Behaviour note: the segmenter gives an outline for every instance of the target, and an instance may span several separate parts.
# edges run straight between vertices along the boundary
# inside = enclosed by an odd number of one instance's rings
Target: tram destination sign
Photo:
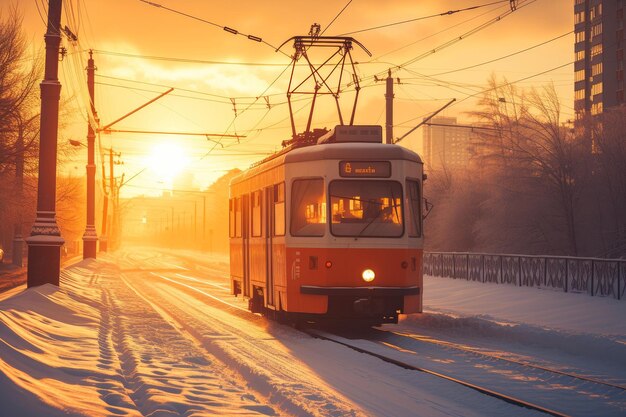
[[[339,161],[339,173],[341,177],[364,177],[385,178],[389,178],[391,175],[391,163],[388,161]]]

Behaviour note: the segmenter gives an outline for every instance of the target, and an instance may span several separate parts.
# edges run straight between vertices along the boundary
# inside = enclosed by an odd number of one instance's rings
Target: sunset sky
[[[137,0],[65,0],[62,21],[79,37],[75,45],[63,38],[69,55],[59,64],[63,98],[72,109],[58,140],[76,139],[86,142],[86,68],[89,49],[93,49],[96,66],[96,108],[103,126],[172,87],[175,91],[116,125],[115,129],[245,135],[242,139],[211,137],[118,133],[101,136],[102,147],[122,152],[123,165],[116,167],[128,177],[145,170],[122,189],[122,195],[159,194],[162,188],[171,187],[174,176],[188,178],[178,188],[205,187],[230,168],[243,168],[279,148],[282,141],[292,136],[286,97],[293,43],[285,44],[279,53],[274,49],[293,36],[308,34],[312,23],[320,23],[324,36],[352,35],[372,53],[372,58],[356,46],[352,52],[362,86],[355,120],[358,124],[385,124],[385,83],[373,81],[373,75],[383,76],[390,67],[401,83],[395,85],[394,136],[402,136],[424,117],[454,98],[459,102],[441,114],[467,120],[466,112],[475,108],[476,98],[464,99],[481,91],[492,73],[513,82],[563,65],[563,67],[518,83],[519,87],[529,88],[554,83],[562,101],[563,121],[573,118],[573,63],[573,23],[573,0],[519,0],[517,11],[448,47],[426,54],[510,10],[509,1],[467,0],[417,1],[393,0],[386,2],[369,0],[335,1],[263,1],[158,0],[154,3],[203,20],[202,21]],[[24,34],[40,54],[45,30],[47,0],[18,1],[17,5],[24,17]],[[319,100],[313,118],[313,127],[332,127],[338,123],[335,104],[328,100]],[[86,156],[82,153],[60,169],[62,174],[83,175]],[[298,132],[305,128],[309,102],[295,96],[294,110],[301,109],[296,120]],[[349,118],[354,93],[347,87],[341,97],[344,118]],[[421,129],[400,143],[421,153]],[[566,36],[508,58],[466,69],[540,44],[562,35]],[[222,30],[224,26],[264,39],[261,43]],[[481,7],[447,15],[416,19],[473,6]],[[2,0],[0,10],[4,19],[13,0]],[[320,63],[327,55],[312,55],[313,60]],[[352,77],[346,68],[344,83]]]

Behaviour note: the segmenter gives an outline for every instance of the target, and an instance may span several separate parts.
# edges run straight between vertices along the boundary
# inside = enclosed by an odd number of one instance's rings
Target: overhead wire
[[[187,95],[171,93],[167,95],[170,97],[176,97],[209,102],[227,105],[232,106],[232,102],[223,100],[212,99],[199,97],[194,97],[190,95]],[[146,92],[153,93],[160,93],[163,91],[158,91],[142,88],[109,83],[99,82],[95,82],[96,85],[118,88],[126,89],[136,91]],[[257,103],[260,108],[261,106],[265,107],[265,105],[261,103]],[[273,105],[278,105],[283,103],[277,103]]]
[[[327,29],[329,29],[336,20],[344,11],[352,2],[354,0],[349,0],[347,3],[340,11],[331,21],[324,29],[320,34],[320,36],[323,36]]]
[[[92,103],[88,91],[84,88],[87,84],[83,63],[88,60],[84,53],[88,51],[80,46],[82,37],[86,34],[82,22],[82,7],[84,7],[84,13],[87,21],[86,25],[92,39],[94,38],[93,31],[93,26],[88,11],[85,0],[77,0],[76,11],[72,0],[69,4],[69,15],[67,5],[65,8],[67,20],[78,38],[73,41],[69,41],[72,51],[65,55],[71,57],[70,60],[65,67],[69,67],[68,81],[78,93],[81,98],[77,98],[80,116],[96,130],[97,129],[96,114],[92,112]],[[95,164],[100,165],[104,159],[104,151],[99,133],[96,135],[96,144],[98,151],[95,155]],[[107,193],[104,187],[104,181],[98,181],[99,187],[103,194]],[[104,178],[104,173],[100,173],[101,177]],[[95,171],[99,173],[100,169]]]
[[[426,16],[419,17],[377,26],[353,31],[340,34],[339,36],[345,36],[390,27],[404,24],[427,19],[444,16],[450,15],[458,13],[477,9],[490,6],[496,4],[505,2],[509,4],[510,0],[500,0],[485,4],[477,5],[455,10],[451,10]]]
[[[202,22],[220,28],[229,33],[246,37],[248,39],[257,42],[262,43],[270,47],[276,51],[278,51],[276,47],[265,41],[260,37],[253,35],[249,34],[245,34],[241,32],[236,29],[226,26],[221,25],[199,17],[183,12],[167,7],[157,3],[146,0],[139,0],[139,1],[154,7],[159,8]],[[288,57],[290,56],[283,52],[279,51]]]
[[[35,0],[35,4],[37,9],[38,14],[40,17],[45,28],[46,26],[47,28],[48,20],[45,16],[47,16],[47,11],[45,1],[41,0],[43,12],[40,8],[40,0]]]
[[[255,102],[261,97],[265,96],[267,92],[280,78],[284,73],[291,66],[290,62],[281,72],[265,89],[256,99]],[[215,149],[217,145],[221,143],[222,137],[217,141],[214,145],[201,159],[202,160],[207,156]],[[235,115],[228,127],[225,129],[224,134],[228,134],[229,130],[234,124],[238,114]],[[242,114],[249,110],[254,102],[246,107],[240,114]]]
[[[404,63],[393,67],[388,71],[396,71],[401,69],[410,70],[406,68],[410,64],[414,63],[423,58],[437,52],[462,40],[499,21],[513,12],[529,5],[538,0],[529,0],[515,8],[511,7],[510,9],[487,21],[479,25],[459,36],[441,45],[407,61]],[[370,84],[367,84],[363,87],[366,87],[372,84],[372,79],[375,81],[379,75],[383,75],[387,71],[370,75],[361,79],[363,81],[370,81]],[[444,82],[443,86],[447,86],[445,84],[449,84],[448,82]],[[353,83],[349,83],[345,86],[349,86]],[[448,85],[447,88],[452,88]],[[422,76],[424,75],[420,74],[418,75]]]
[[[479,18],[492,13],[498,10],[507,7],[505,6],[500,6],[482,13],[455,24],[447,27],[441,30],[428,35],[424,37],[411,42],[405,45],[400,47],[377,56],[366,63],[381,62],[380,59],[389,55],[390,55],[424,41],[428,39],[463,25]]]
[[[450,13],[446,12],[437,15],[437,16],[454,13],[461,11],[469,10],[481,7],[486,7],[495,4],[503,2],[498,0],[497,2],[493,2],[481,5],[469,7],[464,9],[460,9],[456,11],[450,11]],[[344,7],[335,18],[331,23],[332,24],[336,19],[345,9],[351,2],[350,0]],[[250,109],[257,102],[258,98],[254,98],[256,99],[250,104],[248,106],[244,111]],[[266,117],[269,112],[266,112],[261,119],[255,126],[255,127]],[[235,120],[234,118],[230,125],[226,131],[234,125]],[[218,26],[220,26],[212,22],[205,22]],[[145,3],[152,4],[143,0],[139,0]],[[188,16],[194,18],[194,16]],[[203,20],[202,18],[198,20]],[[176,58],[172,60],[177,60]],[[284,69],[283,72],[284,74]],[[224,98],[226,97],[221,97]],[[255,129],[250,129],[253,130]]]
[[[259,97],[269,97],[283,95],[281,94],[274,94],[259,96],[227,96],[204,92],[196,90],[187,89],[176,87],[169,85],[136,80],[105,75],[97,74],[96,77],[100,78],[104,78],[114,80],[134,83],[158,87],[169,88],[174,88],[177,90],[202,95],[218,98],[224,99],[226,104],[232,104],[231,99],[235,99],[240,101],[247,99],[253,100],[253,102],[257,101]]]
[[[216,65],[225,65],[248,66],[254,66],[273,67],[277,66],[282,67],[285,63],[270,63],[248,62],[226,61],[203,60],[184,58],[168,57],[136,54],[117,52],[97,49],[93,52],[103,55],[142,59],[164,61],[170,62],[189,63]]]
[[[430,75],[433,76],[439,76],[466,70],[474,68],[498,61],[523,53],[552,42],[574,33],[574,31],[570,31],[563,34],[540,43],[521,50],[493,59],[476,64],[456,69],[438,73]]]
[[[512,8],[487,21],[456,37],[411,59],[389,70],[396,71],[401,68],[406,67],[424,58],[436,53],[457,43],[460,41],[465,39],[500,21],[504,18],[521,9],[537,1],[538,0],[528,0],[525,2],[518,5],[516,9]],[[381,75],[384,76],[387,71],[383,71],[370,76],[372,77]]]
[[[468,96],[458,101],[454,105],[460,103],[472,97],[489,92],[502,87],[522,82],[527,80],[556,70],[574,64],[574,60],[569,62],[552,68],[529,76],[518,79],[514,81],[508,82],[479,92]]]
[[[269,129],[274,127],[271,127],[276,125],[277,124],[267,126],[263,128],[259,129],[255,129],[266,117],[270,112],[271,108],[268,108],[267,110],[257,123],[252,127],[254,128],[247,130],[249,131],[258,130],[256,131],[261,131],[264,129]],[[261,96],[257,97],[256,96],[252,102],[253,103],[244,103],[249,105],[238,115],[250,109],[253,109],[255,105],[256,106],[265,105],[262,103],[257,103],[259,99],[259,98],[263,96],[263,93]],[[277,82],[277,81],[284,73],[288,67],[284,69],[283,70],[275,80],[265,89],[264,93],[266,93],[273,84]],[[328,26],[327,29],[333,23],[351,2],[353,0],[350,0],[342,10],[331,22]],[[235,117],[228,128],[227,126],[225,133],[233,126],[237,117],[236,115]],[[493,2],[488,4],[482,5],[481,6],[481,7],[485,7],[489,5],[498,4],[496,3],[501,3],[504,1],[499,1],[501,2]],[[270,66],[276,66],[281,64],[259,64],[257,65]],[[248,64],[252,65],[254,63],[233,63],[236,65],[248,65]],[[204,20],[190,15],[187,16],[190,17],[200,20],[204,21]],[[151,4],[152,3],[144,0],[139,0],[145,3]],[[206,21],[206,23],[208,23],[212,24],[216,26],[220,26],[219,25]],[[200,62],[203,63],[213,63],[209,61],[203,61],[205,62]],[[208,152],[208,153],[204,155],[201,159],[208,155],[211,151]],[[228,98],[224,96],[219,96],[217,97],[224,98]],[[235,33],[240,35],[247,36],[246,35],[239,33]],[[411,65],[406,63],[404,64],[400,64],[403,65]],[[197,91],[192,91],[195,93],[199,93]],[[342,92],[350,91],[351,90],[346,90]],[[398,68],[401,66],[396,66],[394,67]],[[180,14],[187,15],[183,13],[178,13]],[[461,72],[462,69],[457,70]],[[517,80],[521,82],[523,79],[519,80]],[[277,104],[273,104],[272,107],[276,105]],[[123,56],[125,55],[123,54],[119,54]],[[504,57],[500,58],[504,60]],[[526,5],[525,3],[522,7]],[[173,11],[177,13],[179,12],[175,11]],[[206,94],[210,95],[211,94],[205,93]],[[151,58],[155,58],[157,57],[153,57]],[[177,59],[173,59],[171,60],[175,60]],[[279,94],[275,94],[273,95],[277,95]],[[468,95],[468,97],[466,99],[470,97]],[[267,44],[270,46],[272,45]],[[306,107],[305,105],[303,108]],[[537,0],[532,0],[535,1]],[[104,51],[99,51],[102,52]],[[467,69],[469,68],[464,68]],[[434,74],[437,75],[439,74]],[[192,90],[187,90],[190,91]],[[245,98],[240,98],[243,99]]]
[[[462,99],[458,100],[449,107],[448,108],[455,106],[473,97],[483,94],[487,93],[496,89],[511,85],[522,82],[535,77],[554,71],[558,69],[563,68],[574,63],[573,61],[555,67],[516,80],[497,85],[497,86],[485,89],[482,90],[473,94],[467,95]],[[416,120],[424,116],[418,116],[404,121],[394,126],[401,126],[406,123]]]

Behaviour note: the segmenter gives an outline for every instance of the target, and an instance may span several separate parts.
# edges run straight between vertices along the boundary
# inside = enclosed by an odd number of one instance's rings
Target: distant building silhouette
[[[576,120],[580,121],[588,115],[594,116],[602,113],[604,110],[624,103],[624,45],[626,41],[624,30],[624,0],[575,0],[574,8],[575,16],[575,102]]]
[[[433,117],[428,124],[424,126],[423,135],[423,154],[425,165],[425,169],[429,172],[435,172],[443,169],[456,170],[467,168],[471,155],[472,141],[472,130],[461,126],[456,127],[457,121],[456,117]]]

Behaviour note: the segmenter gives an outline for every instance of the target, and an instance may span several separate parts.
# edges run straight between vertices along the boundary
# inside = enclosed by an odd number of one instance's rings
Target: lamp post
[[[41,94],[40,138],[37,202],[36,218],[31,230],[31,234],[26,240],[28,247],[27,287],[31,287],[49,283],[59,286],[60,262],[60,247],[64,244],[64,240],[61,236],[55,217],[57,144],[58,130],[58,115],[61,85],[58,79],[58,66],[60,38],[60,23],[62,4],[62,0],[49,0],[49,7],[47,29],[45,36],[46,51],[44,79],[40,85]]]

